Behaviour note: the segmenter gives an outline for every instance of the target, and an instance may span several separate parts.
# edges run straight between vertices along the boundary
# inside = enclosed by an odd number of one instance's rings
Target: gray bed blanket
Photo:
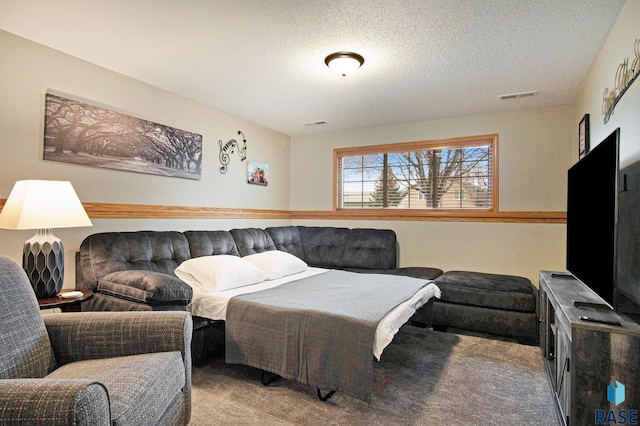
[[[227,363],[247,365],[277,374],[282,377],[327,391],[340,391],[361,400],[370,401],[373,370],[373,347],[376,328],[380,320],[396,306],[412,297],[419,290],[430,282],[426,280],[400,276],[377,274],[363,274],[335,270],[298,280],[270,289],[234,297],[229,301],[226,319],[226,350],[225,359]]]

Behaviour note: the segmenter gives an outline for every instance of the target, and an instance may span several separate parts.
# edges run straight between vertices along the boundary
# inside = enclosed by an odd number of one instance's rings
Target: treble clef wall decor
[[[219,157],[222,165],[220,168],[220,172],[224,174],[227,170],[230,159],[230,154],[234,153],[236,148],[237,150],[242,162],[246,159],[247,142],[244,135],[242,131],[238,131],[238,135],[242,135],[243,144],[242,146],[234,139],[229,140],[228,142],[223,145],[223,141],[219,139],[220,152]]]

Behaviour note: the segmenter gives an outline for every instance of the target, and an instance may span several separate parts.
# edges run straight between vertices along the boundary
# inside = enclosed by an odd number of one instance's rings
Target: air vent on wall
[[[301,123],[305,126],[313,126],[326,124],[326,121],[322,120],[318,120],[320,121],[315,121],[303,123]]]
[[[528,97],[537,95],[538,91],[529,91],[527,92],[514,93],[512,94],[499,95],[499,99],[502,100],[515,99],[517,98]]]

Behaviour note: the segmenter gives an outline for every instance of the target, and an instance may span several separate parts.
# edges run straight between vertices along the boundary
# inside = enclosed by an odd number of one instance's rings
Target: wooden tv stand
[[[640,410],[640,325],[626,316],[610,310],[597,308],[600,301],[584,284],[572,277],[548,271],[540,271],[540,341],[550,382],[557,402],[561,421],[567,425],[578,425],[595,424],[596,410],[613,411],[617,414],[620,410]],[[617,381],[625,386],[625,400],[617,406],[607,399],[607,387]],[[606,322],[601,323],[582,320],[582,316]],[[586,303],[585,307],[574,306],[575,301]]]

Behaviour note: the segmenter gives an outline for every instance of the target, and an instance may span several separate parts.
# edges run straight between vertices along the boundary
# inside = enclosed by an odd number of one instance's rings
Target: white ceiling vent
[[[499,95],[499,99],[502,100],[514,99],[518,98],[529,97],[534,96],[538,94],[538,91],[527,91],[529,92],[525,92],[515,93],[511,94]]]
[[[315,121],[303,123],[301,123],[305,126],[311,126],[322,125],[326,124],[326,121],[322,120],[318,120],[320,121]]]

